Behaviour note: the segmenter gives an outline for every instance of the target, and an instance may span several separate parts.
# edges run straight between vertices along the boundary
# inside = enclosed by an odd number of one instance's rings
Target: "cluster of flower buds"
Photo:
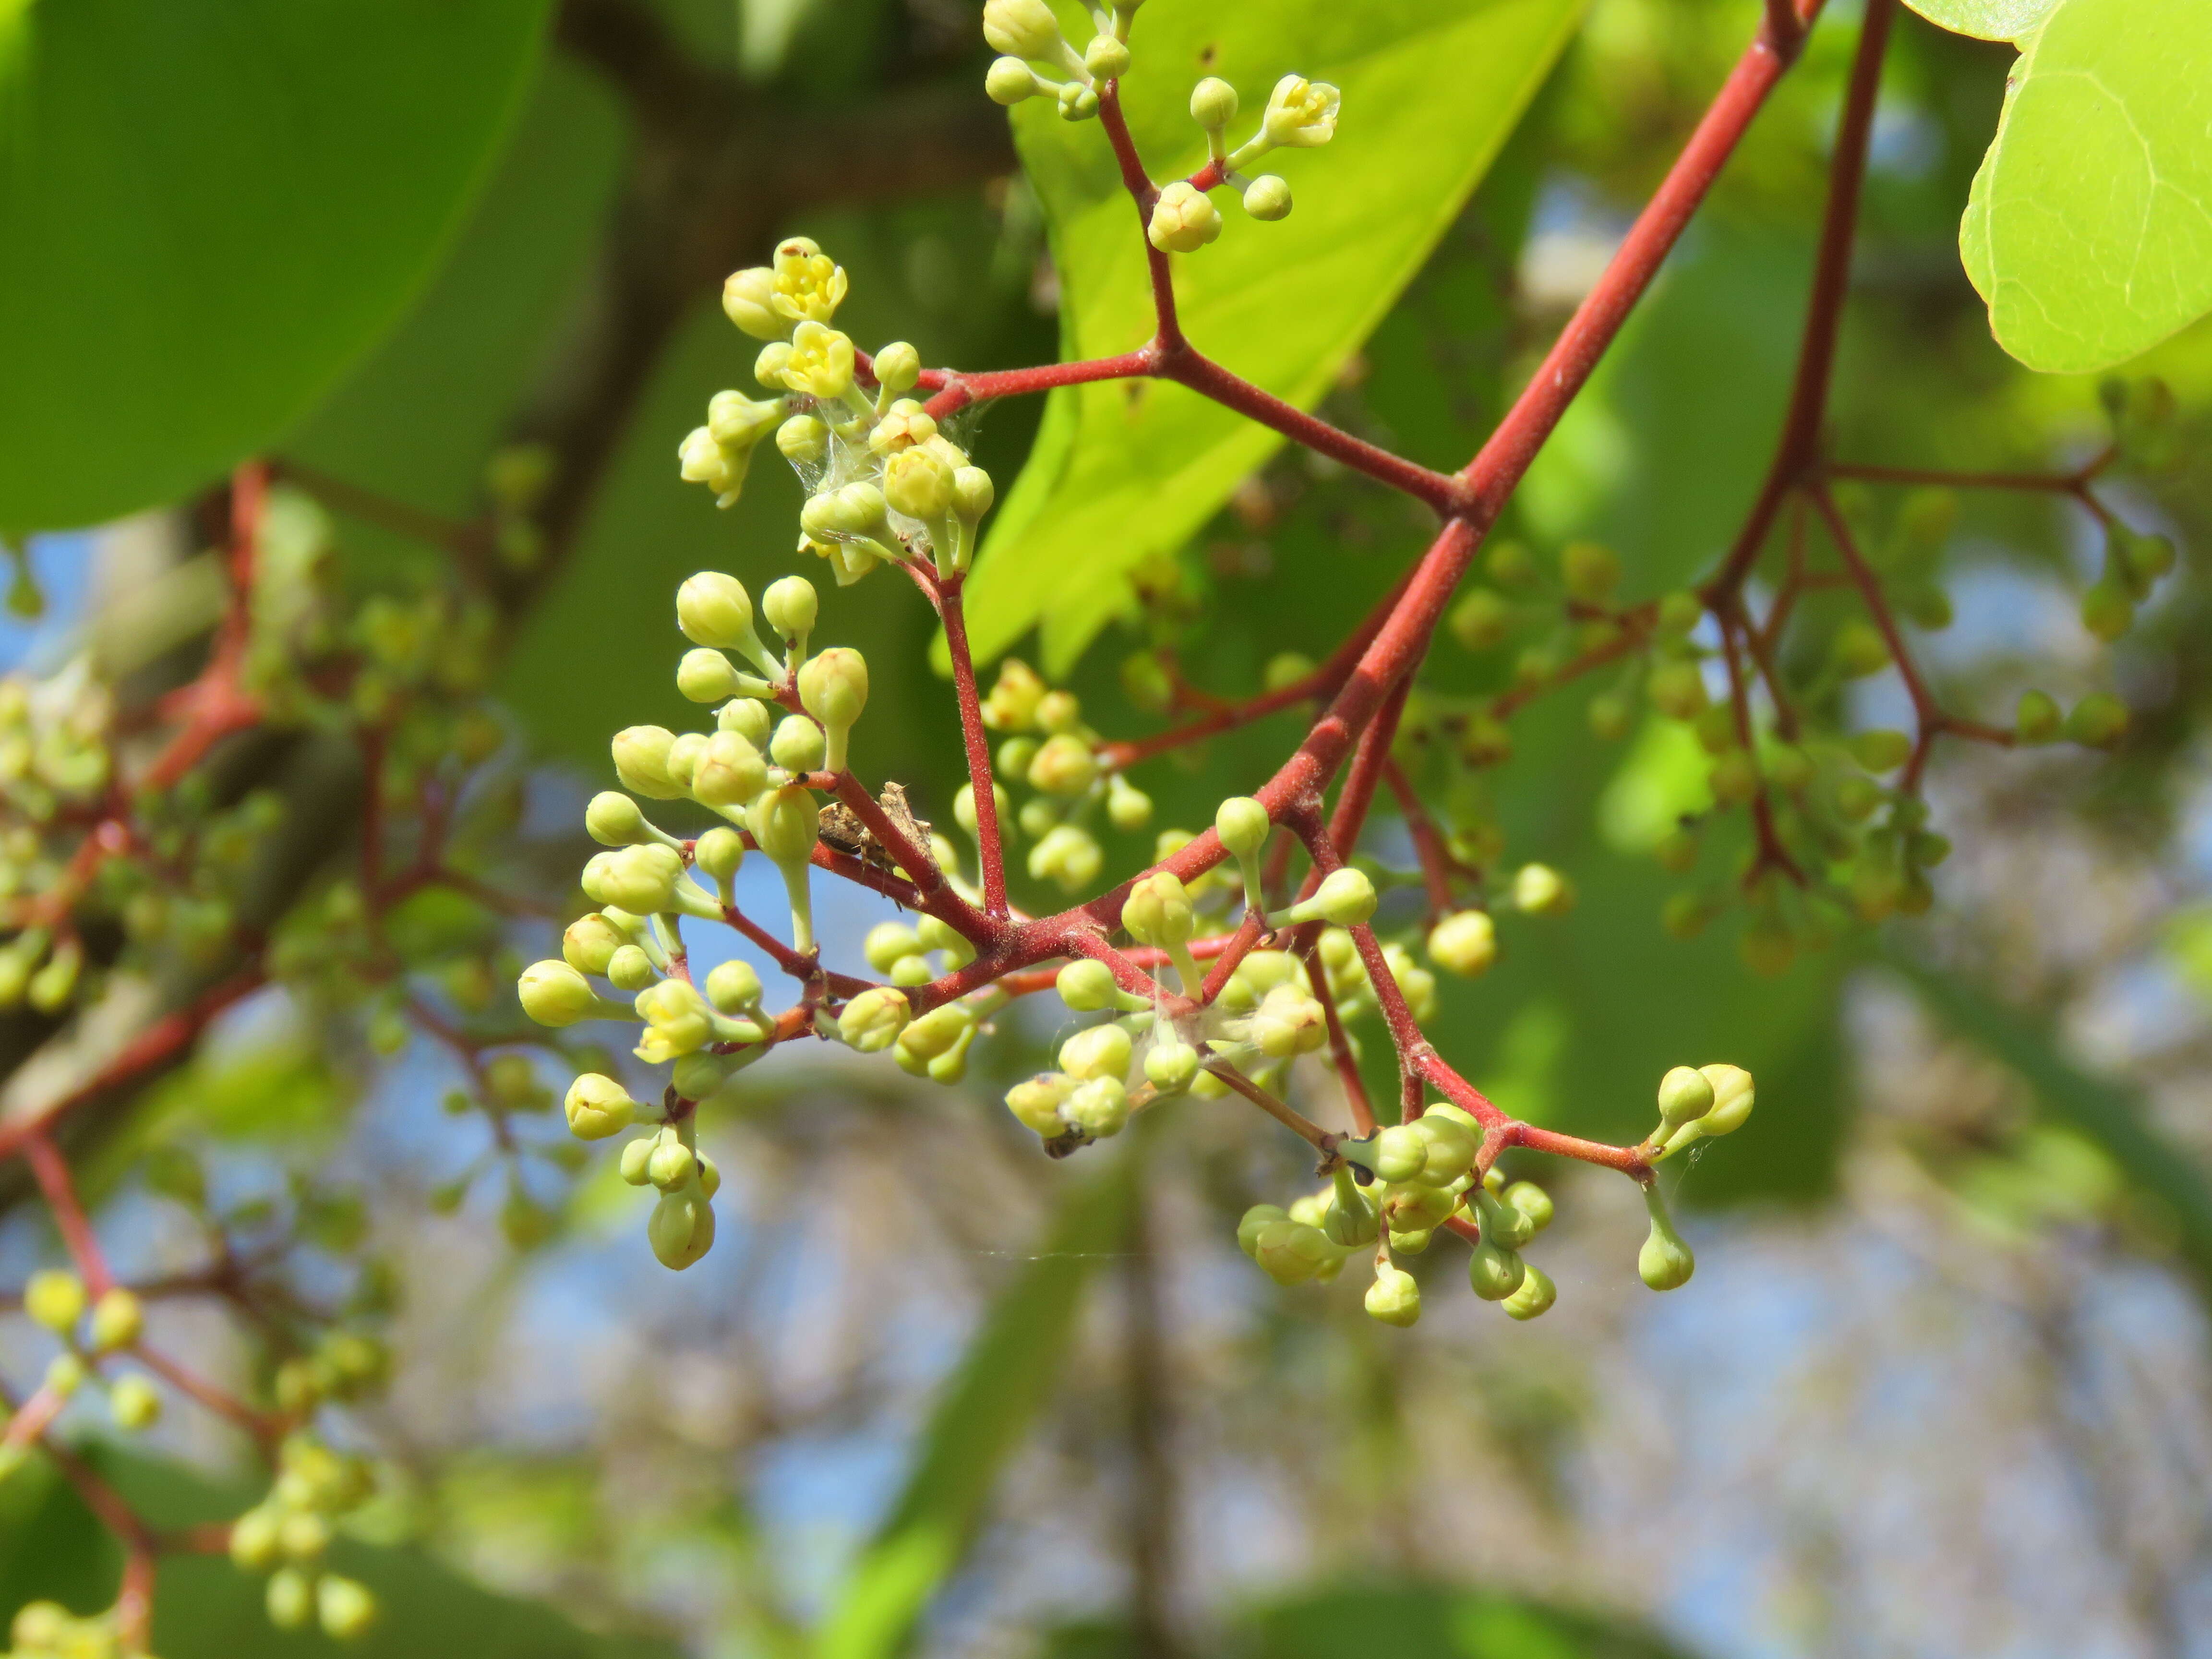
[[[339,1523],[375,1494],[375,1471],[364,1459],[337,1451],[304,1430],[288,1436],[280,1448],[276,1476],[266,1498],[232,1523],[229,1555],[241,1571],[266,1575],[265,1600],[268,1616],[277,1628],[294,1632],[318,1624],[331,1638],[346,1640],[366,1635],[379,1611],[373,1593],[357,1581],[327,1571],[323,1564]]]
[[[1075,51],[1048,0],[987,0],[981,21],[986,41],[1000,55],[987,72],[985,88],[993,100],[1008,106],[1037,96],[1053,99],[1062,118],[1072,122],[1091,118],[1098,113],[1100,84],[1119,79],[1130,67],[1129,33],[1139,0],[1118,0],[1110,15],[1103,10],[1094,15],[1097,31],[1081,52]],[[1058,80],[1035,67],[1040,64],[1067,79]]]
[[[127,1653],[145,1659],[143,1655],[125,1646],[119,1610],[112,1608],[82,1617],[72,1614],[61,1603],[44,1599],[27,1602],[17,1610],[9,1627],[10,1646],[0,1659],[123,1659]]]
[[[112,1287],[93,1300],[81,1278],[66,1269],[46,1269],[33,1273],[25,1285],[22,1306],[28,1317],[58,1338],[62,1350],[49,1362],[41,1386],[47,1394],[66,1401],[88,1385],[105,1390],[111,1419],[118,1429],[131,1432],[151,1427],[161,1417],[163,1397],[148,1377],[137,1372],[116,1373],[115,1362],[136,1348],[143,1328],[143,1310],[138,1297],[127,1288]],[[0,1449],[0,1475],[24,1454],[14,1449]]]
[[[683,477],[709,487],[725,507],[737,500],[755,448],[769,433],[810,490],[800,516],[799,549],[827,560],[840,586],[852,585],[884,562],[921,562],[948,576],[969,568],[980,524],[995,499],[992,479],[909,393],[921,379],[917,349],[902,341],[884,346],[865,367],[872,392],[862,384],[863,368],[852,338],[830,325],[849,287],[846,273],[810,239],[793,237],[778,246],[772,265],[738,270],[724,284],[724,311],[738,329],[764,343],[755,362],[755,378],[772,396],[758,400],[729,389],[709,400],[708,423],[690,432],[678,447]]]
[[[1150,825],[1155,811],[1151,797],[1101,758],[1101,736],[1084,720],[1080,701],[1073,691],[1049,687],[1025,662],[1012,657],[1004,660],[981,710],[984,726],[1002,737],[996,750],[994,776],[1027,792],[1016,811],[1005,783],[997,784],[1002,833],[1013,827],[1030,842],[1025,864],[1030,876],[1073,895],[1092,887],[1104,866],[1104,851],[1091,825],[1102,813],[1108,826],[1124,834],[1137,833]],[[954,818],[972,836],[976,825],[972,789],[964,789],[954,802]],[[1170,831],[1161,836],[1158,856],[1164,857],[1189,837]]]

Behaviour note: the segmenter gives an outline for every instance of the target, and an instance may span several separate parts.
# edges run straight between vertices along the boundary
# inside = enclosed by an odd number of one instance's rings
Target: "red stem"
[[[937,607],[946,634],[974,804],[985,908],[992,916],[1003,919],[1009,915],[1002,840],[988,734],[982,720],[971,651],[965,625],[963,601],[964,576],[957,575],[938,586]]]

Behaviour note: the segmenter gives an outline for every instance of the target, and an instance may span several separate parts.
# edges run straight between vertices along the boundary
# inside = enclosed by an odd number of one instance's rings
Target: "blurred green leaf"
[[[1000,1297],[942,1396],[923,1438],[919,1462],[889,1520],[855,1564],[834,1604],[818,1644],[823,1659],[884,1659],[902,1650],[933,1592],[955,1569],[980,1528],[988,1498],[1058,1376],[1081,1305],[1081,1292],[1098,1265],[1124,1238],[1130,1193],[1155,1118],[1143,1117],[1114,1165],[1060,1200],[1057,1219],[1034,1256]]]
[[[1937,26],[1952,32],[1984,40],[2010,41],[2018,40],[2033,30],[2060,0],[1905,0],[1911,8]]]
[[[2212,29],[2201,0],[2063,0],[2024,41],[1992,143],[1974,182],[1960,229],[1966,272],[1989,306],[1991,328],[2000,345],[2031,368],[2051,372],[2090,372],[2133,357],[2212,308]]]
[[[172,1555],[161,1564],[153,1634],[153,1649],[167,1659],[248,1659],[256,1655],[349,1654],[366,1659],[676,1659],[677,1648],[661,1641],[588,1634],[547,1607],[487,1591],[417,1552],[342,1542],[332,1553],[333,1568],[368,1585],[382,1609],[378,1623],[366,1638],[343,1646],[319,1634],[281,1634],[266,1619],[262,1577],[240,1572],[223,1556]],[[52,1464],[38,1458],[0,1487],[0,1630],[26,1600],[58,1598],[80,1614],[112,1604],[121,1565],[116,1545]],[[88,1452],[98,1469],[156,1527],[166,1528],[227,1519],[253,1501],[253,1492],[214,1483],[181,1465],[94,1447]]]
[[[1239,85],[1246,108],[1230,131],[1234,143],[1249,131],[1274,80],[1291,70],[1342,88],[1345,114],[1334,141],[1316,155],[1274,155],[1301,199],[1282,224],[1253,224],[1224,191],[1229,227],[1216,245],[1175,261],[1182,319],[1193,342],[1246,378],[1303,407],[1311,407],[1389,308],[1458,212],[1560,52],[1581,12],[1581,0],[1410,0],[1385,12],[1312,0],[1281,0],[1225,14],[1188,0],[1154,0],[1137,26],[1137,66],[1123,87],[1138,149],[1160,178],[1186,175],[1205,161],[1204,138],[1187,112],[1190,83],[1205,72]],[[1140,380],[1058,391],[1030,463],[1008,497],[983,550],[969,605],[978,654],[995,654],[1041,621],[1048,670],[1062,673],[1127,598],[1127,574],[1149,556],[1181,546],[1282,440],[1179,386]],[[1127,350],[1150,336],[1152,317],[1139,228],[1104,137],[1091,123],[1069,126],[1040,100],[1014,111],[1018,147],[1045,207],[1062,289],[1063,356],[1078,359]]]
[[[193,489],[283,431],[401,314],[448,241],[509,123],[536,53],[546,0],[240,0],[227,6],[146,6],[123,0],[50,0],[20,11],[0,88],[0,243],[9,250],[0,324],[0,524],[23,528],[80,524],[114,516]]]
[[[1910,984],[1930,1013],[2020,1074],[2048,1111],[2083,1133],[2105,1151],[2138,1188],[2160,1199],[2171,1212],[2180,1232],[2183,1249],[2201,1273],[2212,1279],[2212,1182],[2191,1156],[2148,1124],[2136,1091],[2087,1073],[2063,1055],[2052,1040],[2048,1026],[2003,1006],[1954,973],[1934,970],[1899,950],[1890,949],[1882,959]]]

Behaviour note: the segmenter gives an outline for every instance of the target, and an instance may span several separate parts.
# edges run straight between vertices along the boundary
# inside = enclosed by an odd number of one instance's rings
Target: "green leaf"
[[[920,1460],[890,1518],[853,1567],[832,1608],[817,1647],[823,1659],[883,1659],[901,1650],[933,1593],[957,1566],[977,1530],[997,1480],[1053,1385],[1074,1328],[1084,1287],[1098,1264],[1124,1237],[1130,1192],[1154,1118],[1141,1118],[1118,1163],[1063,1199],[1056,1223],[1036,1255],[998,1299],[939,1402],[924,1437]]]
[[[2064,1056],[2052,1042],[2046,1024],[2005,1007],[1953,974],[1937,972],[1895,950],[1885,952],[1885,962],[1905,979],[1931,1013],[2016,1072],[2033,1090],[2045,1108],[2095,1141],[2138,1188],[2164,1201],[2178,1225],[2184,1250],[2202,1274],[2212,1281],[2212,1182],[2188,1152],[2167,1140],[2147,1123],[2136,1091],[2086,1073]]]
[[[2048,15],[2059,0],[1905,0],[1911,8],[1937,26],[1951,32],[1984,40],[2016,41],[2026,36]]]
[[[1278,225],[1250,222],[1230,190],[1218,195],[1228,223],[1217,244],[1174,261],[1182,323],[1194,344],[1237,373],[1303,408],[1315,404],[1395,301],[1458,212],[1568,39],[1583,0],[1408,0],[1388,9],[1291,0],[1224,10],[1189,0],[1157,0],[1143,10],[1132,40],[1137,63],[1123,90],[1139,150],[1159,179],[1188,175],[1205,161],[1203,138],[1187,112],[1190,86],[1204,72],[1238,85],[1245,110],[1229,131],[1233,144],[1249,132],[1274,81],[1291,70],[1341,88],[1344,113],[1334,142],[1318,152],[1271,155],[1299,197],[1296,211]],[[982,552],[969,607],[978,654],[995,654],[1041,621],[1047,667],[1061,673],[1128,596],[1127,573],[1151,555],[1180,546],[1282,440],[1176,385],[1139,380],[1057,391],[1033,459],[1009,495]],[[1150,336],[1152,316],[1140,228],[1103,134],[1092,123],[1069,126],[1039,100],[1013,112],[1018,147],[1044,204],[1060,281],[1063,355],[1078,359],[1127,350]]]
[[[429,274],[505,133],[535,58],[546,0],[237,0],[225,6],[146,6],[126,0],[46,0],[0,21],[0,245],[9,251],[0,317],[0,525],[25,529],[85,523],[172,498],[207,481],[284,431],[397,319]]]
[[[2212,35],[2200,0],[2063,0],[2023,43],[1994,139],[1973,183],[1960,235],[1966,270],[1986,302],[1997,343],[2028,367],[2049,372],[2092,371],[2130,359],[2212,308]]]

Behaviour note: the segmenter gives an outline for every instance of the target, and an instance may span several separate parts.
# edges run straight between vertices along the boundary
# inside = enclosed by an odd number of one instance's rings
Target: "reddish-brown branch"
[[[21,1146],[22,1155],[32,1171],[78,1273],[90,1294],[96,1298],[110,1288],[114,1281],[94,1231],[76,1191],[72,1173],[67,1161],[46,1133],[33,1133]]]
[[[1317,951],[1308,954],[1304,963],[1310,988],[1323,1011],[1328,1035],[1332,1063],[1346,1096],[1347,1108],[1358,1137],[1372,1135],[1377,1126],[1371,1103],[1328,982],[1326,968]]]
[[[1164,352],[1173,351],[1185,343],[1177,316],[1170,257],[1152,244],[1149,235],[1150,217],[1159,196],[1141,161],[1121,106],[1118,82],[1109,81],[1099,87],[1099,118],[1115,155],[1125,186],[1135,205],[1155,310],[1155,335],[1152,343]]]
[[[985,909],[991,915],[1003,920],[1009,915],[1002,839],[988,733],[982,720],[971,651],[965,625],[963,597],[965,578],[957,575],[938,585],[935,602],[945,631],[973,799]]]
[[[1417,853],[1431,921],[1455,908],[1452,877],[1464,872],[1453,857],[1436,823],[1402,770],[1394,760],[1387,760],[1382,775],[1399,806]]]
[[[1807,880],[1779,836],[1764,768],[1759,764],[1748,682],[1736,635],[1739,626],[1747,634],[1752,631],[1741,607],[1740,596],[1732,594],[1717,617],[1729,688],[1730,707],[1738,742],[1753,768],[1754,788],[1750,805],[1755,835],[1755,852],[1752,865],[1743,878],[1745,887],[1753,886],[1769,869],[1778,869],[1801,887]]]
[[[1829,462],[1821,468],[1826,477],[1873,483],[2004,491],[2053,493],[2081,497],[2104,463],[2101,459],[2079,473],[2060,475],[1962,471]]]
[[[265,1447],[273,1447],[283,1437],[286,1427],[282,1420],[262,1414],[163,1353],[142,1346],[131,1351],[137,1360],[178,1390],[246,1431]]]
[[[1149,343],[1134,350],[1115,356],[1006,370],[969,373],[943,371],[939,389],[925,404],[926,411],[939,421],[968,405],[1005,397],[1030,395],[1065,386],[1152,375],[1158,368],[1160,356],[1156,346]]]
[[[1206,1069],[1236,1091],[1308,1141],[1328,1159],[1334,1158],[1338,1137],[1321,1128],[1253,1081],[1234,1066],[1224,1060],[1216,1060],[1208,1063]]]

